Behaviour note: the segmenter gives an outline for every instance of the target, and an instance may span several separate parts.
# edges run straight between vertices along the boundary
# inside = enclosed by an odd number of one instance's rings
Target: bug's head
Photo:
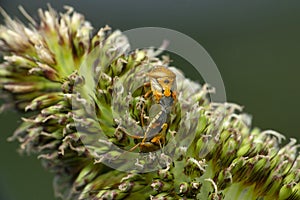
[[[176,76],[172,71],[165,67],[161,66],[155,68],[147,75],[150,77],[151,89],[158,92],[162,93],[165,96],[170,96],[172,91],[176,90]]]

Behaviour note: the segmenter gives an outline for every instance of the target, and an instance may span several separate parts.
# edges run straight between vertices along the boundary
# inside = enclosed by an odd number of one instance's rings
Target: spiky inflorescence
[[[119,31],[111,32],[110,27],[105,27],[92,37],[92,27],[82,16],[68,7],[66,13],[58,14],[51,8],[47,11],[39,10],[40,24],[26,15],[31,24],[27,27],[17,20],[13,20],[2,10],[6,24],[0,27],[0,49],[4,56],[0,68],[0,86],[3,91],[2,96],[7,100],[13,100],[3,105],[3,109],[14,106],[19,110],[29,113],[29,117],[23,118],[23,122],[10,139],[20,141],[20,149],[25,152],[37,154],[46,168],[55,173],[55,194],[63,199],[280,199],[300,199],[299,167],[300,163],[295,140],[280,148],[279,144],[283,136],[273,131],[261,131],[257,128],[251,129],[249,119],[237,105],[228,103],[220,104],[210,103],[207,97],[210,89],[192,82],[183,77],[182,73],[174,68],[170,68],[177,76],[178,99],[171,113],[167,141],[171,148],[162,148],[159,155],[154,162],[155,167],[161,164],[161,168],[151,172],[137,173],[141,170],[153,167],[147,162],[147,157],[140,156],[131,167],[137,167],[129,171],[114,169],[105,164],[116,161],[120,169],[127,169],[131,163],[118,161],[122,156],[123,152],[112,148],[116,146],[127,151],[137,143],[127,132],[140,129],[142,111],[148,116],[152,100],[143,98],[144,91],[140,84],[146,81],[145,74],[158,65],[168,65],[168,60],[157,59],[151,50],[136,50],[129,53],[127,40]],[[194,136],[187,142],[190,133]],[[124,128],[124,124],[131,125]]]

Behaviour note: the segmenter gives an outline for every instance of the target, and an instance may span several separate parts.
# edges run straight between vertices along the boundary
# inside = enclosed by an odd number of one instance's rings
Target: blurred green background
[[[150,26],[170,28],[181,32],[195,39],[205,48],[217,65],[225,83],[228,101],[237,103],[245,106],[245,111],[253,116],[253,125],[265,129],[273,129],[282,133],[289,137],[294,137],[300,139],[300,125],[299,120],[300,104],[300,81],[299,77],[300,69],[300,1],[255,1],[247,2],[229,1],[223,2],[166,0],[162,1],[142,1],[138,0],[118,1],[100,1],[86,0],[84,1],[48,1],[54,8],[61,11],[64,4],[73,6],[76,10],[84,14],[96,29],[108,24],[114,28],[125,30],[140,27]],[[35,156],[20,156],[16,150],[18,146],[17,142],[7,143],[6,138],[10,136],[20,122],[20,118],[17,112],[11,111],[0,115],[1,134],[0,139],[0,199],[11,200],[54,200],[52,186],[52,175],[44,170]],[[23,1],[11,0],[0,0],[0,6],[6,10],[9,15],[24,19],[16,7],[21,4],[33,17],[37,19],[37,8],[46,8],[47,2],[30,0]],[[181,65],[185,63],[182,59],[175,58],[175,65]],[[184,72],[193,79],[198,79],[193,73]]]

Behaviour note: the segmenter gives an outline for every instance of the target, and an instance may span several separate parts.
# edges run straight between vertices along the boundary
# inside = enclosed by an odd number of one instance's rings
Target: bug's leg
[[[144,136],[142,141],[143,145],[146,141],[148,133],[151,129],[152,127],[153,129],[153,126],[152,121],[156,119],[153,119],[150,123],[145,132],[144,131]]]
[[[117,156],[117,159],[124,155],[125,154],[129,152],[132,152],[141,144],[139,143],[137,144],[133,147],[127,151],[124,152]]]
[[[152,91],[150,90],[148,91],[144,94],[144,98],[147,98],[145,99],[149,98],[150,94],[151,96]]]
[[[129,152],[131,152],[135,150],[140,144],[141,146],[141,143],[136,144],[134,147],[133,146],[130,150],[129,148]]]
[[[151,87],[151,83],[150,82],[146,82],[145,84],[144,82],[143,88],[144,86],[144,90],[145,92],[146,90],[147,92],[143,95],[145,99],[146,98],[147,99],[150,95],[152,93],[151,89],[149,90],[148,91],[147,90],[147,88]]]
[[[177,95],[175,91],[172,92],[172,97],[174,100],[175,102],[177,98]]]
[[[139,144],[140,148],[140,149],[157,150],[158,148],[157,149],[158,145],[160,149],[162,149],[164,144],[165,144],[165,137],[168,126],[168,124],[167,123],[163,123],[161,127],[161,130],[157,136],[156,136],[151,139],[151,142],[146,142],[147,137],[147,133],[146,131],[143,139],[142,142],[137,144],[137,145],[132,148],[134,150]],[[143,150],[142,151],[143,153]]]
[[[137,135],[133,135],[128,132],[125,128],[120,126],[121,127],[117,127],[116,130],[117,131],[121,131],[122,132],[129,137],[135,139],[141,139],[142,137]]]
[[[161,130],[165,132],[168,127],[168,124],[166,123],[164,123],[161,128],[163,129]]]
[[[146,93],[142,96],[146,99],[149,98],[150,94],[151,96],[152,91],[150,90],[148,90],[148,92],[147,90],[147,87],[148,89],[151,85],[150,82],[146,82],[148,83],[144,83],[143,88],[144,86],[144,90],[145,92],[146,90],[147,92]],[[145,111],[144,113],[145,108],[145,104],[143,101],[142,105],[140,117],[141,125],[143,127],[145,126],[144,122],[145,116]]]
[[[128,134],[127,130],[121,126],[118,125],[115,130],[115,134],[114,132],[115,136],[117,132],[120,131],[124,133],[124,134]]]
[[[162,126],[162,132],[161,130],[162,137],[161,135],[161,140],[159,140],[160,149],[162,150],[163,149],[163,145],[167,144],[166,143],[166,133],[168,128],[168,124],[166,123],[165,122]]]
[[[168,130],[168,124],[166,123],[165,122],[162,126],[162,132],[161,130],[162,139],[162,143],[165,144],[166,143],[165,139],[166,141],[167,128]]]
[[[148,132],[145,132],[142,142],[142,144],[144,144],[147,138],[146,139],[147,133]]]
[[[149,152],[153,151],[158,150],[158,146],[150,142],[144,142],[146,143],[141,143],[140,146],[140,152],[146,153],[144,152]]]
[[[145,107],[145,103],[144,101],[142,105],[140,117],[141,125],[143,128],[145,126],[144,122],[145,116],[145,111],[144,113]]]
[[[162,98],[163,94],[157,91],[153,91],[153,95],[157,103],[159,103],[160,99]]]
[[[164,144],[165,142],[165,137],[168,126],[168,125],[169,124],[165,123],[161,126],[161,130],[158,135],[151,139],[152,144],[153,143],[157,143],[157,144],[161,143]]]
[[[145,82],[147,83],[144,83],[143,87],[144,85],[144,88],[152,86],[151,85],[151,83],[149,82]]]

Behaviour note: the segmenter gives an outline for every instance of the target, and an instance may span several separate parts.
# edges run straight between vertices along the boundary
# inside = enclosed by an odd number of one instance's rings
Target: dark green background
[[[150,26],[170,28],[181,32],[198,41],[209,53],[217,65],[222,75],[226,88],[228,100],[245,106],[245,112],[253,115],[253,124],[263,129],[273,129],[283,133],[287,136],[299,138],[300,128],[299,118],[300,104],[299,78],[300,68],[300,2],[292,1],[252,1],[248,3],[235,1],[219,2],[180,0],[154,1],[126,0],[104,2],[104,1],[83,0],[81,1],[49,1],[54,8],[62,11],[62,4],[72,5],[78,11],[85,14],[86,18],[91,21],[96,30],[107,23],[114,28],[125,30],[140,27]],[[7,143],[5,139],[12,134],[20,120],[17,113],[12,111],[2,114],[0,118],[1,131],[0,140],[0,199],[13,200],[54,200],[52,186],[52,176],[42,168],[39,162],[35,157],[19,156],[16,151],[18,143]],[[35,19],[37,15],[36,10],[41,7],[46,9],[46,1],[32,1],[0,0],[0,5],[11,15],[24,19],[16,7],[21,4]],[[173,63],[179,65],[183,62]],[[190,77],[192,73],[186,72]]]

